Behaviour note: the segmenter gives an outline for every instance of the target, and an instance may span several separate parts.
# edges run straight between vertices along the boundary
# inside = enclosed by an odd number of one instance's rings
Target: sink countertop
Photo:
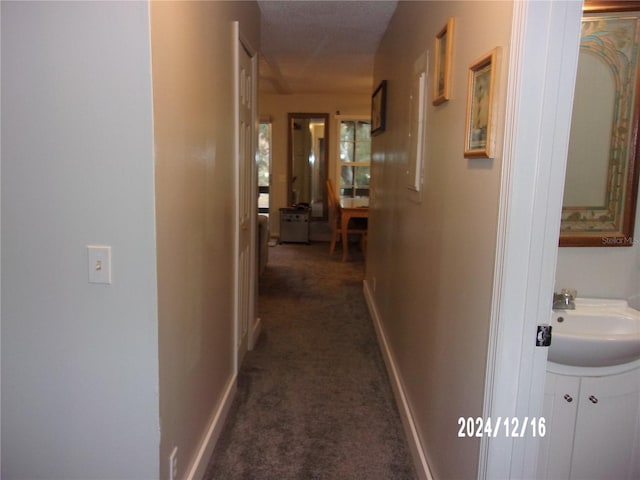
[[[551,344],[549,352],[549,361],[564,365],[583,367],[600,367],[623,364],[640,359],[640,311],[631,308],[625,300],[618,300],[583,298],[577,298],[575,302],[576,310],[553,310],[551,321],[553,327]]]

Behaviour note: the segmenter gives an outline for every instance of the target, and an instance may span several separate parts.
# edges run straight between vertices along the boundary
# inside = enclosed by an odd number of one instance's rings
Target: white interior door
[[[236,369],[239,367],[251,341],[250,333],[255,315],[255,280],[256,274],[255,256],[257,211],[256,200],[257,188],[255,158],[254,154],[255,146],[254,137],[256,133],[254,120],[255,110],[255,77],[254,58],[240,40],[236,22],[235,34],[237,41],[236,83],[237,127],[237,217],[236,298]]]

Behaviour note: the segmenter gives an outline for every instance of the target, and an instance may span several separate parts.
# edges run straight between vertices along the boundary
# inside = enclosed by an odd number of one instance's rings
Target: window
[[[261,121],[259,125],[258,147],[257,170],[259,195],[258,202],[258,209],[259,213],[269,213],[269,198],[270,176],[270,160],[271,138],[271,122],[263,122]]]
[[[370,163],[371,151],[371,141],[370,134],[371,126],[369,120],[340,120],[340,195],[353,197],[364,196],[369,196]]]

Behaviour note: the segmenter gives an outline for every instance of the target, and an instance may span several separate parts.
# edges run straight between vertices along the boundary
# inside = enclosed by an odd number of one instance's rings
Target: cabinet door
[[[582,378],[578,408],[571,473],[571,479],[619,479],[640,479],[640,369],[622,374],[603,377],[590,377]]]
[[[541,441],[538,465],[538,478],[553,479],[568,479],[570,474],[573,440],[579,393],[580,378],[555,374],[547,372],[545,383],[545,394],[543,412],[547,427],[546,435]]]

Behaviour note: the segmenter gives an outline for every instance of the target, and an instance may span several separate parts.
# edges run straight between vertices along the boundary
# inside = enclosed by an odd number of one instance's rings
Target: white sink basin
[[[625,300],[584,299],[579,297],[575,302],[576,310],[553,310],[552,319],[552,338],[549,350],[548,360],[559,364],[575,366],[606,366],[622,364],[640,359],[640,311],[630,308]]]

